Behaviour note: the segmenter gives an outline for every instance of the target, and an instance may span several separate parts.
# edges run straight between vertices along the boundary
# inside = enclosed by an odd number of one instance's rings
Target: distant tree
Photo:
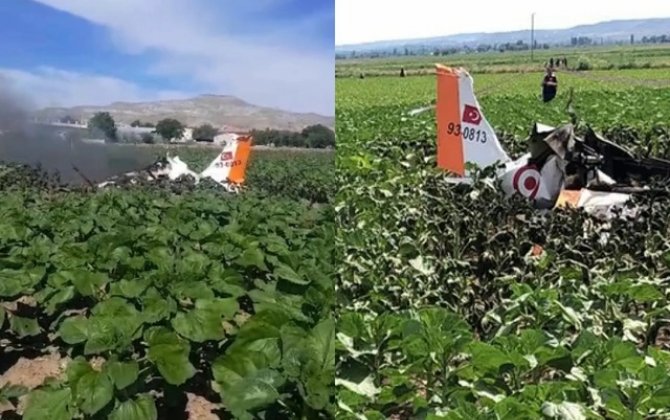
[[[106,139],[110,141],[117,141],[117,131],[115,122],[111,115],[107,112],[99,112],[94,115],[89,121],[88,126],[89,130],[93,131],[98,130],[103,133]]]
[[[273,145],[279,147],[303,147],[318,148],[335,147],[335,133],[330,129],[322,125],[314,125],[305,128],[302,132],[295,132],[284,130],[264,129],[266,130],[252,130],[251,134],[254,140],[254,144],[261,145]]]
[[[335,146],[335,133],[329,128],[320,124],[308,126],[301,133],[302,137],[306,139],[306,143],[311,147],[316,148],[323,148],[331,146]]]
[[[142,133],[141,136],[142,143],[147,144],[151,144],[155,143],[155,140],[153,135],[149,133]]]
[[[149,122],[142,122],[139,120],[135,120],[130,124],[132,128],[133,127],[138,127],[153,128],[155,127],[154,124],[153,124]]]
[[[183,137],[185,129],[185,127],[182,123],[175,119],[168,119],[170,118],[161,120],[157,123],[154,132],[158,134],[165,139],[169,141],[175,139]]]
[[[198,127],[193,130],[193,138],[199,140],[211,140],[219,134],[219,130],[211,125],[209,124],[205,124]]]
[[[66,124],[73,124],[77,121],[75,119],[68,115],[66,115],[60,119],[60,122]]]
[[[132,133],[123,133],[118,136],[121,143],[131,144],[135,144],[139,142],[139,137],[136,135]]]

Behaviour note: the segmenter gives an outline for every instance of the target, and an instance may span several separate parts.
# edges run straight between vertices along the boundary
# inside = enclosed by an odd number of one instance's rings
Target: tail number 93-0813
[[[233,160],[235,161],[230,161],[222,162],[220,161],[215,163],[215,167],[219,168],[228,167],[235,167],[241,165],[241,160]]]
[[[463,139],[473,142],[482,143],[486,143],[487,139],[486,131],[472,128],[466,126],[466,127],[462,129],[461,124],[449,123],[447,129],[447,134],[452,135],[461,136],[462,134]]]

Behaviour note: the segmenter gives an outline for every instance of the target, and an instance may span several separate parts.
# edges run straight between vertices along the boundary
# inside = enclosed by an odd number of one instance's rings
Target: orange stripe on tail
[[[252,136],[242,136],[237,139],[238,143],[234,160],[241,162],[236,166],[232,167],[229,174],[228,179],[231,182],[240,184],[244,182],[246,169],[248,162],[251,148]]]
[[[460,127],[461,122],[460,111],[459,78],[454,69],[437,64],[436,66],[437,80],[437,102],[436,106],[437,126],[437,161],[438,167],[461,176],[465,176],[465,169],[464,154],[461,131],[456,126]],[[453,124],[453,130],[449,130],[450,124]]]

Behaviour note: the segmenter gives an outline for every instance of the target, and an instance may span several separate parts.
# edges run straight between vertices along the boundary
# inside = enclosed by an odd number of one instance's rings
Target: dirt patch
[[[6,372],[0,376],[0,388],[8,384],[22,386],[31,390],[40,386],[49,378],[64,379],[66,367],[69,362],[69,358],[63,358],[57,353],[39,357],[33,359],[21,358],[10,368]],[[0,413],[15,410],[18,414],[22,413],[25,406],[27,395],[20,397],[18,407],[15,407],[11,404],[0,405]]]
[[[240,328],[251,316],[252,315],[244,311],[240,311],[234,317],[234,321]]]
[[[666,350],[670,349],[670,326],[663,326],[659,328],[654,341],[654,344],[658,347]]]
[[[69,358],[62,358],[56,353],[31,359],[21,358],[9,369],[4,374],[0,376],[0,388],[7,384],[20,385],[29,389],[33,389],[43,384],[46,379],[50,377],[59,379],[64,377],[65,370],[69,362]]]
[[[14,301],[10,302],[4,302],[0,303],[3,308],[10,312],[16,312],[18,309],[18,304],[22,304],[31,307],[35,307],[37,304],[36,300],[31,296],[23,296],[18,299]]]
[[[189,415],[189,420],[217,420],[220,418],[213,412],[221,408],[220,404],[215,404],[200,396],[191,393],[187,393],[188,402],[186,408]]]
[[[99,372],[102,370],[102,366],[105,362],[106,361],[104,358],[96,356],[89,361],[90,364],[93,369]]]

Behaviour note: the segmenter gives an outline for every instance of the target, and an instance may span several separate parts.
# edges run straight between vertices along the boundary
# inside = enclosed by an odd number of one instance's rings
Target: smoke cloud
[[[90,180],[98,182],[120,173],[136,170],[145,167],[154,161],[151,149],[125,145],[90,144],[82,141],[90,135],[88,131],[84,129],[55,127],[35,124],[31,118],[32,103],[12,89],[6,78],[0,77],[0,162],[26,164],[35,167],[39,166],[51,174],[58,173],[62,181],[69,184],[80,184],[84,182],[80,175],[73,169],[73,165],[77,166]]]

